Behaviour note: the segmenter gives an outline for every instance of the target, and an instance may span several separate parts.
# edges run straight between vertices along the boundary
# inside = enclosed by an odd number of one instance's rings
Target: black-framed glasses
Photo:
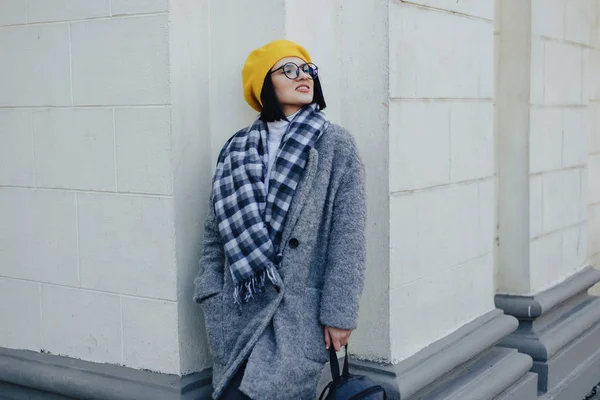
[[[307,74],[311,80],[318,76],[318,68],[315,64],[311,63],[304,63],[299,66],[292,62],[287,62],[281,66],[271,72],[271,74],[279,70],[282,70],[285,76],[289,79],[294,80],[299,77],[301,71]]]

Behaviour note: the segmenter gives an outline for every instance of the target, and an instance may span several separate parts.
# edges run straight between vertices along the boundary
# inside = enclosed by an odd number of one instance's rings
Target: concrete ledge
[[[592,387],[600,381],[600,349],[582,363],[565,379],[558,385],[538,398],[541,400],[575,400],[583,399],[588,393]]]
[[[527,300],[517,295],[512,301],[507,295],[496,295],[496,306],[507,306],[506,313],[515,312],[519,319],[519,328],[500,342],[499,346],[513,348],[530,355],[534,361],[531,371],[538,374],[538,389],[545,399],[573,399],[582,398],[592,386],[600,380],[600,367],[592,360],[600,359],[600,298],[587,293],[588,289],[600,280],[600,272],[590,267],[581,271],[557,286]]]
[[[539,382],[539,389],[545,392],[552,388],[556,388],[563,385],[564,379],[568,380],[571,375],[583,365],[589,364],[588,360],[592,360],[596,358],[600,358],[600,322],[583,334],[562,350],[548,361],[535,361],[531,371],[538,373],[540,377]],[[600,380],[600,375],[597,375],[592,378],[592,382],[588,382],[588,386],[581,388],[587,390]]]
[[[13,385],[12,390],[17,390],[17,386],[66,397],[109,400],[130,400],[136,398],[151,400],[188,399],[202,398],[204,391],[210,393],[211,374],[209,370],[183,377],[138,370],[116,365],[94,363],[71,358],[33,352],[31,351],[0,348],[0,381]]]
[[[528,399],[533,399],[537,398],[538,375],[534,373],[528,372],[526,375],[501,395],[495,398],[494,400],[505,400]]]
[[[508,314],[520,318],[536,318],[549,311],[558,305],[580,293],[585,292],[596,283],[600,281],[600,271],[591,266],[588,266],[565,281],[554,287],[535,295],[531,296],[506,295],[500,294],[495,296],[495,302],[496,306]]]
[[[385,387],[391,399],[409,399],[436,398],[444,392],[443,399],[479,400],[490,399],[502,395],[507,399],[529,399],[521,395],[531,391],[531,383],[532,377],[527,375],[533,360],[527,355],[521,354],[513,349],[499,348],[493,346],[515,330],[518,324],[517,319],[505,315],[499,310],[493,310],[461,328],[450,335],[436,342],[409,358],[395,365],[381,364],[358,360],[351,363],[351,373],[367,375]],[[325,377],[321,379],[321,387],[330,380],[327,369],[324,370]],[[509,389],[518,397],[511,397],[505,393]]]
[[[534,321],[522,320],[518,330],[501,342],[502,346],[515,348],[532,356],[535,361],[548,361],[565,346],[580,336],[600,320],[600,298],[591,296],[584,293],[545,314]]]

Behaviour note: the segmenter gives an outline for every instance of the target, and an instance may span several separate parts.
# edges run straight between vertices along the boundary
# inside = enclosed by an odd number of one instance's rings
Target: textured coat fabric
[[[310,151],[309,158],[293,198],[284,225],[281,248],[282,259],[276,272],[282,283],[279,291],[272,285],[267,286],[264,294],[243,305],[240,313],[232,298],[233,284],[231,276],[224,268],[224,254],[212,205],[205,220],[204,247],[198,275],[195,280],[194,300],[201,304],[205,316],[206,328],[213,358],[213,398],[217,399],[245,359],[248,363],[239,389],[255,400],[314,399],[321,371],[329,356],[324,344],[323,325],[354,330],[357,325],[359,299],[363,288],[366,249],[365,244],[366,203],[364,165],[352,136],[344,128],[331,124]]]

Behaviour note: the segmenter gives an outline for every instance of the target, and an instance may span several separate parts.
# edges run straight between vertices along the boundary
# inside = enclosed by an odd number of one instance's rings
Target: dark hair
[[[264,122],[272,122],[278,120],[287,120],[276,95],[270,72],[268,72],[264,80],[260,98],[262,103],[262,111],[259,118]],[[318,75],[314,80],[313,93],[313,103],[317,103],[317,110],[322,110],[326,108],[326,104]]]

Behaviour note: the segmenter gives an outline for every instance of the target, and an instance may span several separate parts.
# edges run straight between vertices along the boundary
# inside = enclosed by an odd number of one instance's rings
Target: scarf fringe
[[[267,278],[274,285],[279,285],[279,281],[275,272],[275,267],[271,265],[256,274],[254,274],[235,286],[233,295],[235,304],[247,303],[251,299],[253,298],[255,294],[259,295],[264,293],[264,289]]]

